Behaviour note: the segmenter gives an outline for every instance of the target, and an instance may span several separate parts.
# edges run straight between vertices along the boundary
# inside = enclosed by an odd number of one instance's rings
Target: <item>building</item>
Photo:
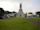
[[[30,12],[27,14],[27,18],[33,18],[33,14],[34,13]]]
[[[17,12],[17,16],[22,16],[23,18],[24,14],[22,10],[22,4],[20,4],[20,8],[18,14]]]
[[[16,12],[13,12],[5,11],[4,17],[2,18],[6,18],[15,17],[16,16]]]

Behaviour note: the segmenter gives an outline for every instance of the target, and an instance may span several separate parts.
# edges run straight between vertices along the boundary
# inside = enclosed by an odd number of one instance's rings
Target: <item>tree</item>
[[[40,18],[40,11],[39,11],[35,13],[38,15],[39,15]]]
[[[13,12],[5,11],[5,14],[9,14]]]
[[[16,13],[14,10],[13,13]]]
[[[0,8],[0,19],[2,19],[4,15],[4,11],[3,8]]]

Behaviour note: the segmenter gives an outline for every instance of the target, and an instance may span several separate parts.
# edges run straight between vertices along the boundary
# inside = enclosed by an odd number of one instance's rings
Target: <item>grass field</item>
[[[40,29],[39,25],[31,23],[33,22],[31,21],[38,20],[36,21],[40,20],[40,18],[28,19],[20,17],[15,17],[17,18],[12,17],[12,18],[0,19],[0,30],[40,30]]]

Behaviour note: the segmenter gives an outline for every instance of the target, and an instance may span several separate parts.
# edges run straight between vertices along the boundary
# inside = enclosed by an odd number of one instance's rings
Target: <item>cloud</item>
[[[1,2],[0,3],[0,7],[1,7],[6,11],[18,11],[19,7],[19,4],[16,2],[13,3],[9,2],[3,1]]]
[[[33,0],[0,0],[1,1],[6,1],[17,2],[22,2],[26,1],[27,2],[31,2]]]
[[[11,2],[11,3],[14,3],[14,2],[19,3],[19,4],[22,3],[23,6],[22,6],[24,12],[30,12],[31,11],[32,12],[40,11],[40,0],[0,0],[0,2],[5,1],[5,2]],[[16,9],[14,10],[17,11]],[[18,8],[16,7],[16,8]],[[19,10],[19,9],[18,10]]]

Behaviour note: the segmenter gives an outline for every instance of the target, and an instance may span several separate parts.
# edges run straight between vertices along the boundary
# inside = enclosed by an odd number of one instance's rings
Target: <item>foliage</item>
[[[38,15],[39,15],[40,18],[40,11],[39,11],[35,13]]]

